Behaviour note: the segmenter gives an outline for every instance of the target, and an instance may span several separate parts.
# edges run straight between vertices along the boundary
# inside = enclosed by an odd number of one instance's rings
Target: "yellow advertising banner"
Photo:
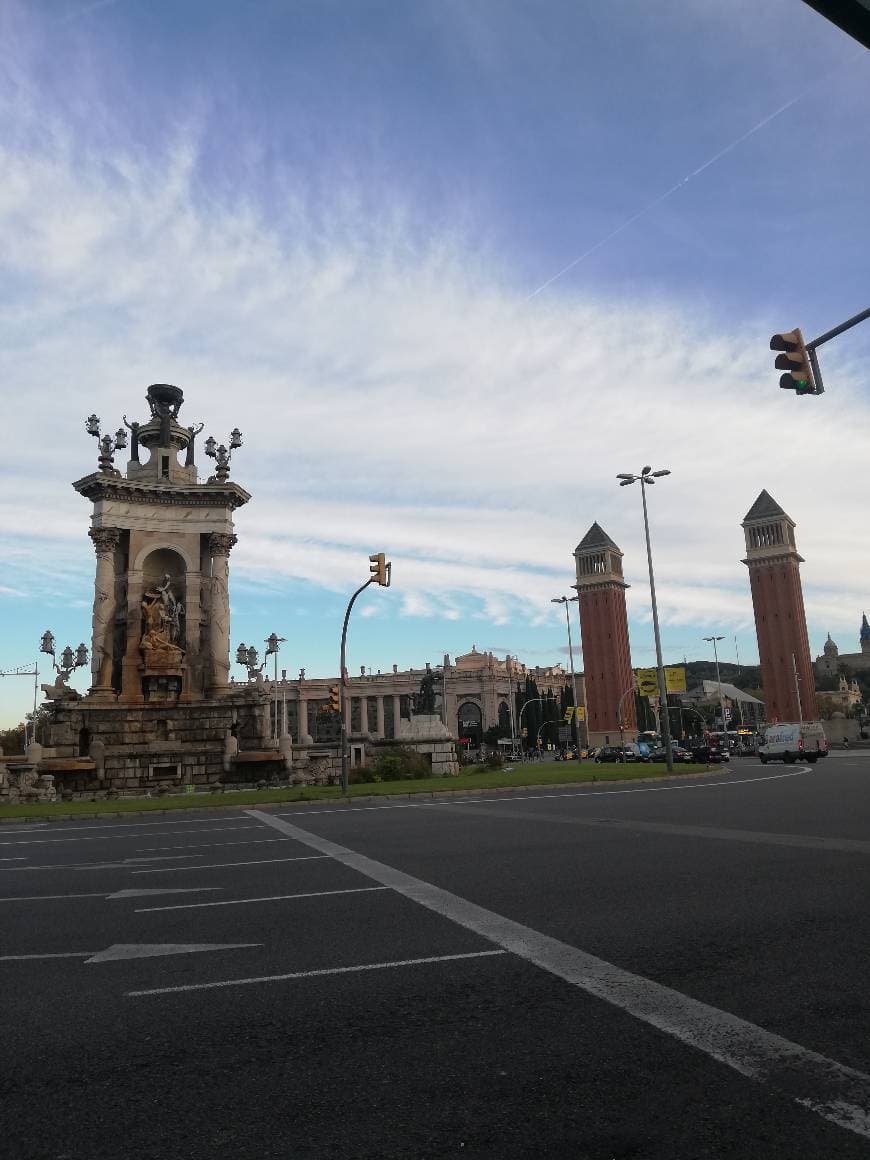
[[[686,678],[686,671],[684,666],[664,666],[665,683],[667,693],[683,693],[687,691]],[[636,670],[638,691],[641,696],[658,696],[657,670],[653,668],[642,668]]]
[[[636,670],[637,684],[638,691],[641,696],[654,696],[658,695],[657,672],[655,668],[642,668]]]

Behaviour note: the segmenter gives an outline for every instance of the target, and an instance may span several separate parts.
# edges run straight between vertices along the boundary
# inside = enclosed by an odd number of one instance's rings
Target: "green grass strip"
[[[597,782],[627,781],[668,776],[665,764],[609,765],[570,762],[518,764],[511,769],[488,770],[476,767],[455,777],[354,784],[349,787],[348,798],[445,793],[515,787],[564,785]],[[9,803],[0,805],[0,818],[22,819],[47,818],[58,816],[141,813],[214,807],[236,807],[263,804],[344,800],[339,786],[300,786],[287,788],[199,793],[159,797],[47,803]],[[706,765],[681,765],[673,776],[691,775],[706,771]]]

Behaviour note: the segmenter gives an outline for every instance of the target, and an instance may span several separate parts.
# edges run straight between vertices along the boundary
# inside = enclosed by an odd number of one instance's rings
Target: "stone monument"
[[[287,764],[271,737],[268,694],[260,687],[229,683],[229,556],[236,541],[232,513],[251,499],[249,493],[229,478],[232,453],[243,444],[236,428],[225,445],[207,438],[203,450],[216,464],[215,473],[203,482],[198,477],[194,444],[204,424],[183,425],[178,418],[184,395],[176,385],[154,384],[147,388],[148,420],[123,422],[130,433],[130,456],[124,476],[114,465],[115,453],[127,446],[127,431],[120,427],[114,436],[100,434],[100,419],[91,414],[84,427],[99,443],[98,469],[73,483],[75,490],[93,505],[89,534],[96,553],[91,655],[92,681],[88,695],[76,700],[62,681],[44,688],[53,710],[41,770],[57,775],[60,789],[142,792],[153,786],[202,785],[234,777],[256,758],[259,777],[273,760],[276,772]]]
[[[460,773],[454,739],[442,718],[441,710],[442,690],[440,686],[440,673],[434,673],[428,665],[421,680],[419,692],[412,697],[411,718],[400,720],[395,739],[400,743],[426,756],[431,760],[433,776],[452,776]]]

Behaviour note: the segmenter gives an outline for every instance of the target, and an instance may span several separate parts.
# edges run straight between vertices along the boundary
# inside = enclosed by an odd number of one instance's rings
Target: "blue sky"
[[[0,470],[0,669],[28,662],[45,627],[65,643],[89,639],[92,568],[87,506],[68,485],[96,464],[82,420],[95,410],[110,428],[142,411],[148,382],[173,381],[186,391],[185,415],[222,437],[237,423],[246,435],[233,474],[255,497],[239,514],[231,580],[234,644],[281,633],[288,670],[333,674],[343,600],[381,547],[394,559],[394,588],[369,594],[351,631],[350,668],[404,666],[477,647],[514,652],[534,664],[564,659],[564,623],[549,597],[570,591],[573,546],[596,518],[625,551],[633,653],[638,665],[653,660],[639,498],[612,477],[650,461],[674,471],[651,498],[666,660],[705,656],[702,636],[721,631],[747,662],[756,655],[739,520],[765,486],[797,521],[813,652],[829,630],[850,650],[868,597],[863,486],[870,406],[860,360],[870,356],[870,326],[822,351],[828,394],[806,400],[778,390],[767,338],[799,324],[809,338],[866,306],[869,59],[858,45],[797,0],[765,4],[619,0],[606,4],[467,0],[415,4],[276,0],[253,3],[55,0],[2,6],[0,33],[0,391],[9,428]],[[26,703],[25,681],[0,684],[0,723],[19,719]]]

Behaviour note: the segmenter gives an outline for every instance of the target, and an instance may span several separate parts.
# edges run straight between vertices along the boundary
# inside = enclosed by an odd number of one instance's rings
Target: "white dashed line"
[[[328,857],[328,855],[305,855],[286,858],[273,859],[190,866],[168,867],[145,870],[137,870],[132,873],[136,875],[187,871],[192,870],[196,871],[223,868],[232,868],[246,866],[316,860],[320,858]]]
[[[491,957],[506,954],[502,949],[481,951],[356,965],[296,972],[275,975],[235,979],[170,987],[130,991],[125,994],[131,997],[168,994],[202,990],[310,978],[438,963]]]
[[[374,886],[288,894],[218,901],[214,902],[171,905],[136,909],[135,913],[146,913],[160,911],[227,906],[283,900],[290,900],[382,891],[389,889],[385,886]]]

